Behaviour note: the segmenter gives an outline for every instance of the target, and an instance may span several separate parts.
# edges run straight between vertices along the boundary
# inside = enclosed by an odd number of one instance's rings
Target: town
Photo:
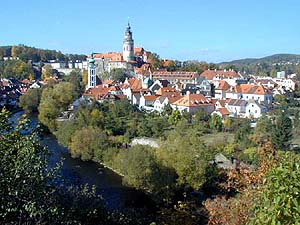
[[[135,48],[130,24],[128,24],[125,32],[123,44],[123,52],[94,53],[89,56],[86,61],[77,61],[67,63],[54,60],[44,64],[43,71],[49,65],[51,70],[56,71],[53,75],[38,81],[26,79],[22,81],[12,80],[1,78],[1,90],[0,103],[2,107],[7,104],[17,106],[18,102],[18,97],[26,92],[30,88],[39,88],[46,83],[50,79],[59,80],[57,74],[61,73],[67,76],[71,71],[75,69],[88,71],[88,78],[85,92],[83,93],[82,97],[96,100],[100,102],[107,101],[115,101],[126,98],[140,109],[146,112],[156,112],[160,114],[168,104],[174,110],[181,112],[194,113],[199,110],[203,110],[210,115],[216,114],[224,120],[226,117],[235,118],[248,118],[254,121],[263,115],[273,110],[276,97],[283,96],[287,98],[293,97],[297,87],[297,74],[288,74],[284,71],[278,71],[275,77],[263,77],[245,73],[231,69],[208,69],[200,73],[180,70],[172,71],[167,70],[168,65],[174,63],[173,61],[168,59],[162,60],[163,68],[153,68],[152,64],[151,52],[148,52],[141,47]],[[123,75],[124,79],[114,80],[109,74],[115,70],[119,70]],[[3,60],[9,60],[9,57],[4,57]]]
[[[290,55],[277,55],[263,58],[258,62],[237,63],[233,62],[216,64],[197,61],[180,61],[173,59],[161,59],[158,54],[134,45],[133,30],[128,21],[120,48],[122,52],[91,53],[87,55],[65,54],[55,50],[46,50],[20,45],[0,47],[0,120],[1,160],[0,167],[1,175],[0,186],[3,190],[0,214],[0,223],[9,224],[216,224],[265,224],[276,224],[298,224],[299,220],[299,166],[300,114],[299,107],[300,89],[299,85],[300,61],[296,55],[289,60]],[[28,122],[27,117],[35,122]]]

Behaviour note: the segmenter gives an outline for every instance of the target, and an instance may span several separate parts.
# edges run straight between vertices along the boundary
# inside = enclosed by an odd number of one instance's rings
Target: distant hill
[[[300,61],[300,55],[294,54],[273,54],[275,55],[268,56],[261,58],[250,58],[235,60],[228,62],[223,62],[219,64],[224,65],[243,65],[252,64],[265,63],[269,64],[280,63],[285,63],[289,62],[294,64],[295,63],[299,63]]]
[[[87,56],[83,54],[63,54],[62,52],[55,50],[43,49],[21,45],[13,46],[0,46],[0,59],[3,57],[17,57],[21,60],[26,62],[30,60],[34,62],[39,62],[41,61],[46,62],[50,60],[65,61],[69,61],[69,60],[73,61],[80,60],[86,60]]]

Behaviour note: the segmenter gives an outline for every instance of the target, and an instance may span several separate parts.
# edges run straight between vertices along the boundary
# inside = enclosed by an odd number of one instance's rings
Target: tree
[[[84,85],[82,81],[82,74],[80,70],[74,69],[76,70],[72,70],[69,75],[65,77],[65,80],[68,82],[72,83],[75,87],[76,91],[78,94],[83,93],[84,89]]]
[[[105,149],[107,145],[107,138],[105,134],[98,129],[96,128],[91,127],[87,127],[76,131],[75,132],[71,139],[71,142],[69,146],[70,154],[71,152],[72,157],[76,158],[80,158],[81,160],[86,161],[94,159],[95,155],[97,155],[98,162],[99,161],[101,161],[102,155],[100,151]]]
[[[165,142],[163,142],[156,152],[157,157],[162,163],[165,167],[173,168],[176,172],[178,176],[177,180],[178,184],[183,186],[187,185],[195,189],[199,189],[206,181],[206,170],[209,165],[209,161],[213,159],[213,152],[208,150],[208,147],[201,141],[197,135],[193,130],[185,131],[188,129],[181,129],[179,130],[174,130],[170,133]]]
[[[300,160],[299,156],[292,153],[286,153],[280,157],[281,159],[278,165],[269,172],[264,179],[265,179],[261,189],[257,193],[258,196],[253,207],[254,209],[254,213],[251,219],[249,224],[253,225],[266,224],[299,224],[300,212],[300,185],[298,179],[300,175]]]
[[[149,147],[145,146],[138,145],[133,147],[127,151],[123,151],[119,153],[120,167],[121,172],[124,176],[123,181],[128,184],[138,189],[145,190],[151,193],[156,194],[170,194],[163,192],[168,192],[175,183],[175,173],[160,164],[155,158],[151,151],[155,151]]]
[[[149,59],[148,59],[151,64],[151,68],[154,70],[160,69],[162,66],[162,62],[159,55],[155,53],[152,53],[149,55]]]
[[[175,125],[180,121],[182,117],[178,109],[175,109],[175,111],[174,109],[169,117],[169,120],[171,124],[175,124]]]
[[[124,69],[120,68],[115,68],[111,70],[110,75],[112,80],[120,82],[124,82],[126,78],[127,76],[128,78],[128,71]]]
[[[32,113],[37,111],[40,102],[41,96],[41,90],[39,89],[29,89],[24,95],[20,96],[19,102],[19,106],[23,108],[26,112],[27,113]]]
[[[232,129],[232,119],[228,117],[227,116],[224,120],[224,124],[223,124],[225,132],[231,131]]]
[[[39,114],[39,120],[50,129],[50,131],[54,132],[56,130],[57,126],[56,120],[59,115],[61,112],[66,110],[69,105],[76,99],[77,95],[74,85],[68,82],[62,82],[53,86],[47,87],[43,90],[39,107],[38,106]]]
[[[275,123],[273,127],[271,135],[272,139],[272,143],[274,148],[280,150],[287,150],[289,146],[292,139],[292,123],[291,119],[287,116],[285,112],[281,112],[279,116],[275,119]]]
[[[215,130],[217,131],[221,131],[223,126],[222,122],[222,118],[218,115],[217,114],[213,114],[210,119],[209,124],[210,124],[210,128]]]
[[[6,110],[2,110],[0,113],[0,167],[1,174],[0,185],[1,190],[0,195],[1,206],[0,215],[0,223],[3,224],[115,224],[108,219],[108,215],[104,208],[104,204],[102,198],[96,194],[95,189],[91,189],[88,185],[82,187],[78,186],[67,187],[65,181],[60,178],[60,164],[52,168],[48,165],[48,157],[49,153],[47,149],[41,145],[35,129],[28,129],[29,120],[21,119],[16,127],[12,127],[8,122],[9,114]],[[26,135],[22,134],[27,129]]]
[[[82,75],[82,80],[85,87],[88,83],[88,70],[83,70]]]
[[[49,78],[54,77],[54,73],[52,69],[51,65],[46,65],[43,67],[42,78],[43,80],[47,78]]]

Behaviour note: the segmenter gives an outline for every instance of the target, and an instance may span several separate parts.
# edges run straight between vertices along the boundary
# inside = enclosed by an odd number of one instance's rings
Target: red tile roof
[[[215,89],[218,90],[224,90],[225,91],[230,89],[230,86],[226,81],[222,80],[221,80],[217,83],[219,83],[219,86]]]
[[[200,94],[191,94],[184,96],[180,98],[180,99],[173,103],[175,105],[180,106],[195,107],[203,105],[213,105],[204,95]]]

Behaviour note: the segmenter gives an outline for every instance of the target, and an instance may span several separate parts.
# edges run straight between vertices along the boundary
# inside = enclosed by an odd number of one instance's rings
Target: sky
[[[89,54],[93,52],[121,52],[124,33],[129,18],[136,47],[142,47],[146,50],[157,53],[162,58],[181,60],[196,60],[216,63],[235,59],[259,57],[280,53],[289,53],[300,54],[300,33],[299,24],[300,0],[187,0],[183,1],[175,0],[75,0],[1,0],[0,9],[0,45],[13,45],[22,44],[39,48],[60,50],[65,53]]]

